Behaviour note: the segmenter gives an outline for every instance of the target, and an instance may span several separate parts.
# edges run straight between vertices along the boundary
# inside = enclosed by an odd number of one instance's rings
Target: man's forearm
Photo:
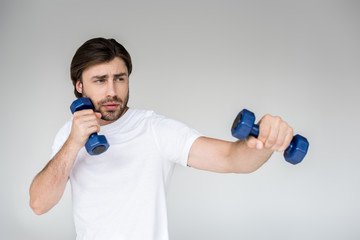
[[[250,148],[247,144],[246,140],[242,141],[238,141],[233,143],[230,151],[229,157],[229,161],[232,167],[234,173],[250,173],[256,170],[262,166],[271,156],[273,152],[272,150],[266,148],[262,148],[261,150],[254,148]]]
[[[50,210],[53,206],[57,204],[61,197],[65,189],[69,176],[71,170],[77,155],[79,151],[79,148],[74,146],[68,139],[60,150],[49,162],[45,167],[34,179],[31,185],[30,190],[30,205],[34,212],[39,215],[45,213]]]

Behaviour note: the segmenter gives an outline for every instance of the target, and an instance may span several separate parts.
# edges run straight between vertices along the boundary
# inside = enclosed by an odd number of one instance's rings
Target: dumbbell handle
[[[249,135],[254,136],[252,137],[258,138],[259,134],[259,125],[255,124],[254,124]]]

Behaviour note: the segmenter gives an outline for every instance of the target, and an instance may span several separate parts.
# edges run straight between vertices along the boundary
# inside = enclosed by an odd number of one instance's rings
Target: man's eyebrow
[[[108,78],[108,75],[100,75],[102,76],[97,75],[90,78],[93,79],[104,79]]]
[[[90,78],[92,79],[107,79],[108,77],[108,75],[96,75],[92,77]],[[124,76],[127,76],[127,73],[126,72],[123,72],[115,74],[114,73],[113,77],[116,78]]]
[[[123,72],[121,73],[115,74],[113,75],[115,79],[116,78],[123,76],[127,76],[127,73]]]

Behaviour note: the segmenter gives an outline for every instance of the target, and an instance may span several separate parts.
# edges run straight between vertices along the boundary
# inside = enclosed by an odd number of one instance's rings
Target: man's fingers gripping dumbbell
[[[289,146],[293,136],[293,131],[291,127],[284,121],[281,120],[281,118],[279,118],[280,120],[280,122],[278,122],[278,127],[277,131],[278,131],[275,144],[270,148],[274,151],[283,152]]]
[[[248,147],[251,148],[261,150],[264,146],[263,142],[252,136],[248,136],[246,140],[247,144]]]
[[[285,135],[283,143],[281,147],[279,147],[277,151],[279,152],[283,152],[287,149],[291,142],[293,138],[293,133],[294,135],[293,128],[289,126],[288,125],[286,122],[286,126],[287,124],[286,130],[283,131]]]
[[[261,119],[258,124],[259,126],[259,136],[256,138],[263,143],[264,147],[267,147],[267,149],[269,145],[269,141],[272,141],[272,139],[269,139],[272,130],[271,121],[272,116],[268,114],[261,118]]]
[[[285,122],[279,117],[274,117],[268,114],[260,120],[259,129],[260,131],[258,139],[263,142],[265,147],[274,151],[284,151],[289,145],[292,138],[292,128]]]
[[[91,134],[95,132],[99,132],[100,130],[99,118],[101,117],[101,113],[94,113],[94,111],[90,109],[86,110],[84,110],[75,112],[74,114],[72,132],[78,142],[85,143]]]

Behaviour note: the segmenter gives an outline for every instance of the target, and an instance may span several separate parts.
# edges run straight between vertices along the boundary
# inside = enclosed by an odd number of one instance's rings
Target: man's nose
[[[107,95],[110,96],[115,96],[115,85],[113,81],[108,81],[107,88]]]

